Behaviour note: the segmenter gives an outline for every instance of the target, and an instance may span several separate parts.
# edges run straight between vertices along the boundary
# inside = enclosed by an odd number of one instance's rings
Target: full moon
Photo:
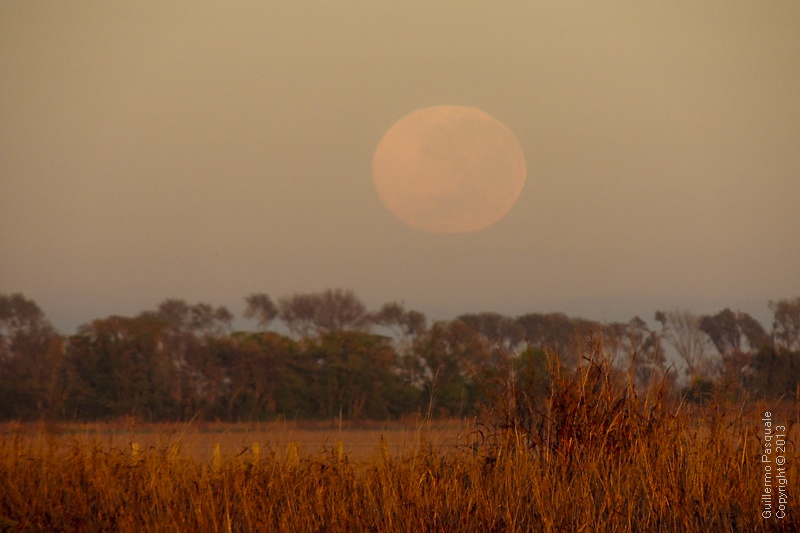
[[[462,233],[478,231],[494,224],[504,217],[517,201],[524,186],[526,175],[525,157],[517,138],[504,124],[476,107],[442,105],[416,110],[396,122],[384,135],[375,150],[372,167],[374,184],[385,207],[398,219],[413,228],[436,233]]]

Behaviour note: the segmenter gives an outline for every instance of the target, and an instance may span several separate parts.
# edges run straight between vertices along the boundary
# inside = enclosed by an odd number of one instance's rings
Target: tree
[[[163,339],[167,324],[151,314],[142,314],[133,318],[114,316],[93,322],[80,328],[79,333],[69,339],[68,352],[70,359],[70,371],[74,377],[70,382],[68,409],[79,418],[88,419],[116,417],[126,415],[137,415],[152,419],[162,419],[174,417],[177,413],[177,402],[173,393],[176,389],[176,369],[164,347]]]
[[[710,362],[707,355],[709,346],[709,337],[700,329],[700,318],[689,311],[671,311],[667,312],[657,311],[654,319],[661,324],[661,336],[674,347],[678,355],[686,365],[686,371],[692,380],[710,374],[712,370]]]
[[[707,334],[721,356],[729,356],[735,353],[741,353],[748,349],[754,352],[763,346],[769,345],[769,337],[763,327],[749,314],[742,312],[734,312],[727,308],[714,315],[701,316],[699,324],[701,330]]]
[[[429,399],[429,404],[436,407],[440,414],[451,416],[462,413],[464,408],[474,405],[479,396],[479,389],[473,378],[476,374],[480,374],[493,363],[490,345],[484,337],[460,320],[436,322],[427,332],[416,340],[414,350],[426,364],[425,389]]]
[[[350,419],[370,418],[375,419],[394,417],[402,413],[410,396],[413,402],[416,391],[402,384],[395,373],[396,355],[387,337],[356,331],[334,331],[323,335],[308,347],[308,351],[317,362],[317,369],[315,373],[315,388],[320,407],[319,412],[327,418],[333,418],[340,413]]]
[[[402,304],[395,302],[383,304],[379,311],[370,314],[368,319],[371,324],[387,329],[391,333],[398,358],[397,366],[398,376],[408,385],[420,389],[425,385],[424,373],[425,363],[413,349],[415,341],[427,331],[427,319],[423,313],[412,310],[406,310]]]
[[[292,364],[297,354],[297,344],[288,338],[273,332],[261,332],[257,333],[237,333],[217,339],[210,340],[208,348],[218,367],[223,370],[216,405],[210,405],[208,409],[219,417],[232,421],[237,420],[269,420],[281,412],[296,412],[297,404],[292,401],[298,394],[303,385],[292,374],[295,369]]]
[[[721,356],[727,355],[732,352],[740,352],[742,336],[738,326],[736,314],[732,312],[729,308],[725,308],[724,310],[712,316],[702,316],[699,320],[699,328],[709,337]]]
[[[63,403],[63,389],[62,378],[64,363],[63,339],[54,330],[37,304],[19,293],[9,295],[0,293],[0,418],[34,418],[56,415]]]
[[[525,339],[531,347],[538,348],[555,352],[566,366],[574,366],[578,364],[583,344],[591,341],[594,336],[603,330],[599,323],[579,318],[571,318],[562,313],[528,313],[517,318],[517,322],[522,326],[525,332]]]
[[[769,306],[774,315],[773,326],[773,336],[776,345],[783,348],[788,351],[795,352],[800,351],[800,296],[793,299],[783,299],[776,302],[770,301]]]
[[[155,314],[160,319],[168,323],[173,329],[192,333],[198,335],[214,337],[222,335],[230,331],[233,315],[226,307],[222,306],[215,308],[211,305],[206,303],[198,303],[194,305],[187,304],[184,300],[176,299],[166,299],[159,306]]]
[[[611,322],[602,324],[601,329],[603,351],[610,357],[612,361],[619,363],[624,356],[630,355],[629,336],[628,332],[629,324],[618,322]]]
[[[424,314],[420,312],[411,310],[407,311],[402,304],[395,302],[391,302],[383,305],[379,311],[368,315],[368,321],[373,324],[389,328],[397,338],[411,338],[423,333],[426,329],[426,318]]]
[[[366,329],[368,325],[368,317],[365,306],[354,294],[352,290],[328,289],[321,293],[298,294],[280,299],[278,305],[280,318],[288,327],[292,335],[298,334],[302,337],[309,338],[338,331]]]
[[[43,312],[37,304],[20,293],[10,294],[0,294],[0,359],[6,360],[17,357],[34,355],[42,338],[51,335],[53,331]]]
[[[746,340],[751,352],[756,352],[763,348],[772,346],[772,339],[763,326],[757,320],[747,313],[740,311],[737,315],[737,323],[740,331]]]
[[[256,318],[260,328],[265,331],[271,322],[278,317],[278,309],[269,296],[262,293],[254,293],[245,298],[247,306],[244,315],[245,318]]]
[[[509,355],[514,352],[525,339],[525,328],[516,320],[498,313],[486,312],[475,314],[462,314],[456,318],[465,323],[474,330],[482,335],[489,343],[498,345],[502,351]]]
[[[626,325],[624,332],[624,343],[631,357],[632,371],[634,378],[638,384],[647,384],[653,377],[654,373],[662,374],[665,370],[666,358],[659,334],[648,327],[644,320],[635,315]]]
[[[727,308],[714,315],[701,316],[699,324],[700,329],[707,334],[719,354],[718,376],[716,380],[716,390],[732,399],[740,396],[748,379],[747,375],[753,368],[753,361],[755,354],[763,347],[771,346],[770,338],[762,326],[749,314],[742,312],[735,312]]]
[[[212,340],[220,338],[230,331],[233,316],[226,307],[215,307],[206,303],[188,304],[185,300],[175,299],[166,299],[160,303],[155,312],[147,312],[142,315],[151,316],[166,324],[162,341],[166,352],[178,372],[178,382],[177,391],[178,401],[186,418],[204,417],[218,401],[223,388],[224,373],[209,350],[209,344]]]
[[[800,381],[800,351],[790,352],[780,347],[768,346],[760,349],[750,363],[749,371],[745,376],[745,386],[758,396],[770,399],[790,396],[796,394],[798,385]]]

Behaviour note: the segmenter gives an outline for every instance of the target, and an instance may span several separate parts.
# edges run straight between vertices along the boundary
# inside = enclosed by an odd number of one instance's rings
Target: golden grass
[[[99,445],[105,449],[128,450],[134,442],[142,452],[164,448],[176,450],[186,457],[202,463],[211,461],[215,447],[219,447],[221,457],[229,458],[250,453],[255,442],[260,449],[273,449],[279,456],[291,445],[297,448],[298,453],[309,455],[320,453],[338,444],[350,459],[360,460],[369,458],[373,453],[379,440],[383,438],[392,457],[400,456],[418,444],[423,437],[430,444],[454,442],[460,434],[470,431],[475,422],[454,420],[419,422],[412,421],[381,423],[364,421],[356,423],[314,422],[222,423],[139,423],[130,420],[117,423],[25,424],[12,423],[0,424],[0,439],[14,435],[32,444],[47,436],[77,445]]]
[[[279,427],[232,426],[227,433],[189,426],[174,426],[172,433],[152,435],[140,427],[123,429],[140,445],[134,450],[126,436],[91,435],[87,427],[84,432],[8,427],[0,445],[0,530],[27,531],[511,531],[797,531],[797,427],[789,429],[787,459],[791,469],[787,519],[762,519],[761,405],[747,413],[720,405],[692,414],[664,402],[656,389],[639,397],[628,386],[613,381],[602,363],[591,362],[576,373],[556,376],[551,396],[541,406],[512,395],[494,405],[498,411],[476,426],[438,429],[422,423],[415,429],[390,428],[354,429]],[[355,453],[347,448],[348,439],[372,439],[367,451]],[[198,455],[189,452],[192,446],[205,446],[201,441],[221,444]],[[228,449],[218,440],[221,435],[236,441]],[[303,432],[314,433],[321,441],[310,443]],[[253,438],[255,429],[259,435],[276,434],[271,440]],[[392,452],[393,439],[402,440],[401,448]],[[145,435],[156,440],[143,444]]]

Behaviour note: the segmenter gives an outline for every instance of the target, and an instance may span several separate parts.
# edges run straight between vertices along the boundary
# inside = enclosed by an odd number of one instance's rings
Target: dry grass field
[[[794,531],[798,530],[797,426],[788,423],[792,413],[771,408],[774,424],[787,424],[782,454],[788,466],[784,518],[775,518],[779,507],[777,470],[771,470],[772,517],[764,518],[765,469],[761,459],[765,448],[764,406],[716,403],[695,411],[665,400],[658,385],[638,393],[611,374],[603,361],[590,360],[576,372],[555,369],[551,395],[539,404],[499,378],[493,408],[477,421],[353,426],[345,423],[307,424],[284,422],[259,425],[140,425],[131,421],[113,425],[62,426],[46,425],[5,425],[0,442],[0,531],[666,531]]]
[[[106,450],[146,453],[164,449],[201,463],[210,463],[217,454],[220,460],[231,460],[237,457],[252,455],[254,449],[262,452],[267,450],[281,458],[290,449],[301,455],[313,455],[337,448],[351,460],[362,461],[368,459],[380,450],[385,449],[391,457],[398,457],[423,443],[444,446],[457,444],[459,436],[469,434],[477,422],[466,420],[443,420],[437,421],[407,420],[400,422],[351,422],[285,421],[261,423],[141,423],[129,419],[113,423],[72,424],[52,423],[25,424],[13,423],[0,424],[0,437],[7,439],[13,436],[32,447],[55,441],[76,447],[99,447]]]

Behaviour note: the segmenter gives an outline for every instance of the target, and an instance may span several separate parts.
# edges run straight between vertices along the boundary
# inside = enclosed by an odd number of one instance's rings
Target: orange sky
[[[437,319],[465,312],[561,311],[599,320],[651,319],[655,309],[685,308],[713,313],[729,305],[768,318],[767,300],[800,295],[800,3],[794,1],[718,3],[514,2],[467,7],[465,2],[272,2],[118,2],[1,2],[0,15],[0,292],[21,292],[38,303],[63,332],[91,319],[152,309],[166,296],[223,305],[240,314],[244,296],[257,290],[277,297],[333,287],[352,288],[371,308],[396,299]],[[476,106],[505,123],[518,137],[527,157],[528,181],[517,206],[495,226],[470,235],[428,234],[401,225],[380,203],[370,176],[372,153],[387,128],[414,109],[440,104]]]

